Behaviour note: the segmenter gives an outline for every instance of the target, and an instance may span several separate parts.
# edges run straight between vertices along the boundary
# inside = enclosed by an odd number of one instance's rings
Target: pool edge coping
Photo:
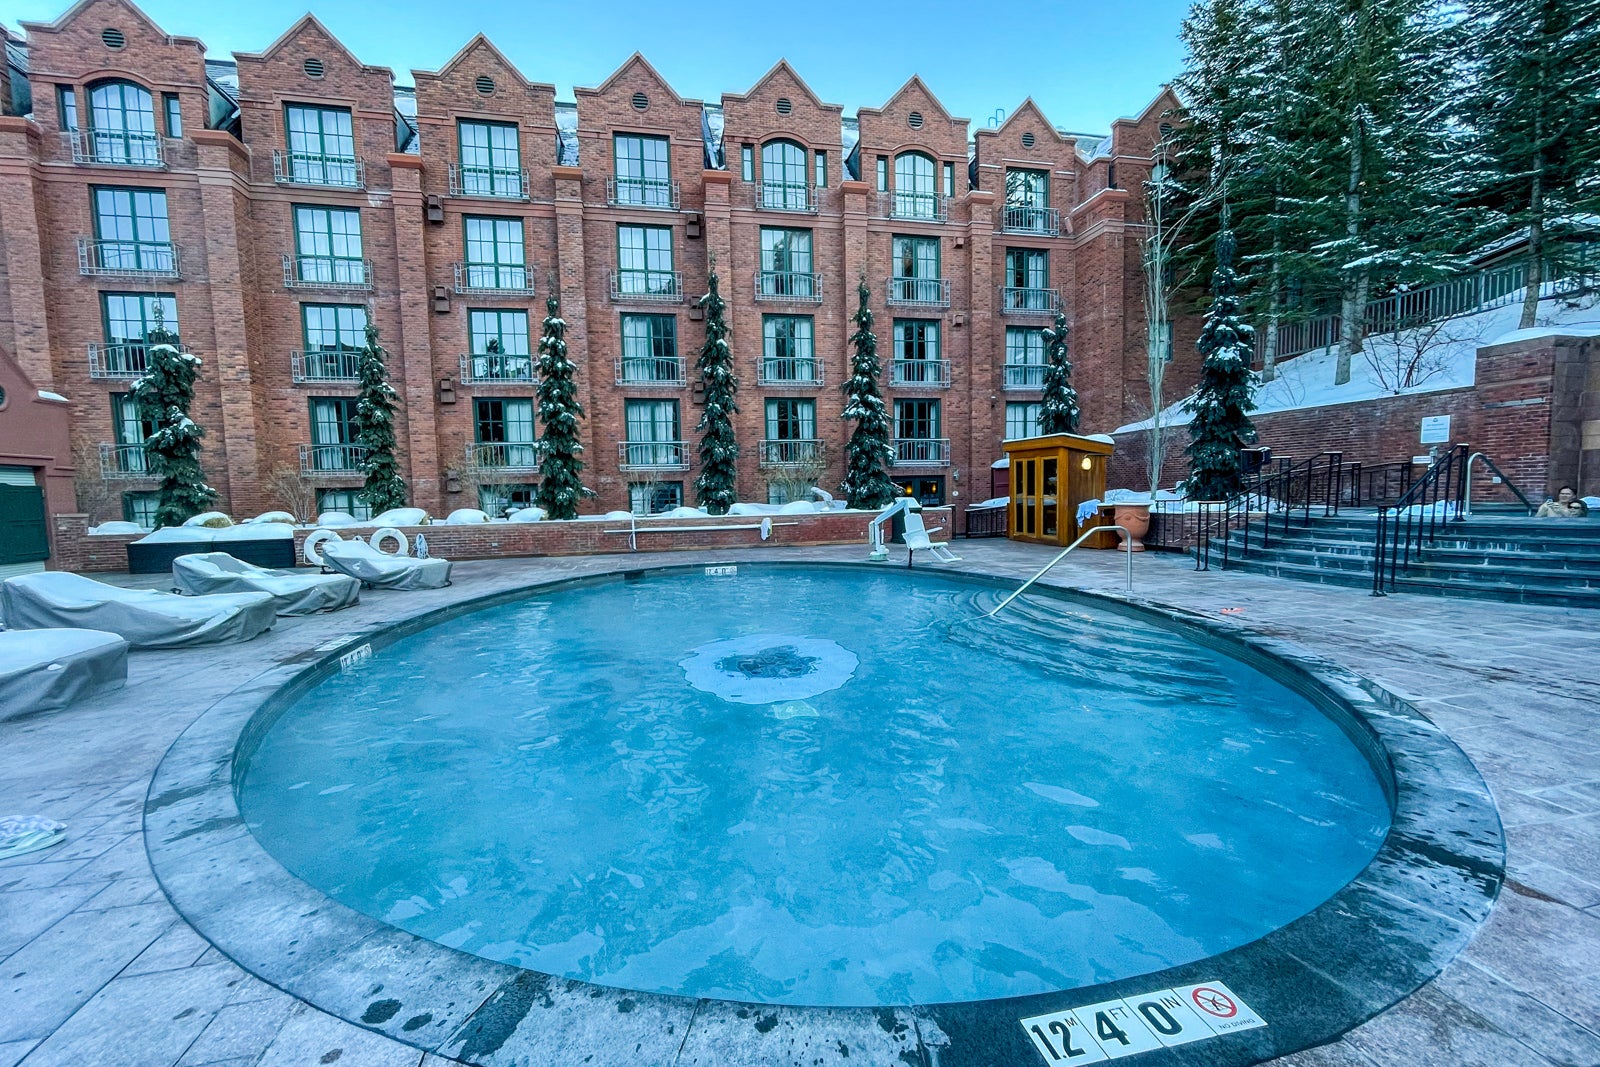
[[[297,694],[326,675],[341,656],[365,644],[385,644],[452,617],[566,587],[627,579],[630,575],[701,571],[704,562],[614,566],[588,574],[548,577],[417,611],[335,638],[258,673],[201,713],[164,754],[150,780],[143,832],[153,871],[176,911],[220,951],[265,982],[340,1018],[435,1055],[486,1064],[516,1061],[516,1051],[538,1049],[547,1063],[577,1062],[610,1046],[615,1055],[677,1062],[695,1026],[713,1031],[717,1064],[771,1063],[776,1055],[809,1062],[856,1046],[856,1051],[940,1066],[1038,1061],[1018,1022],[1022,1018],[1158,989],[1222,979],[1271,1024],[1194,1046],[1145,1053],[1142,1064],[1187,1063],[1202,1049],[1205,1064],[1249,1064],[1331,1041],[1431,980],[1464,946],[1488,915],[1504,878],[1504,834],[1488,788],[1464,753],[1414,707],[1375,684],[1297,644],[1250,631],[1246,625],[1130,595],[1040,584],[1033,589],[1053,599],[1084,602],[1155,621],[1269,672],[1340,722],[1345,715],[1378,744],[1392,776],[1393,826],[1374,858],[1355,878],[1311,912],[1257,940],[1200,961],[1127,979],[1060,992],[964,1003],[888,1008],[817,1008],[751,1004],[630,992],[499,964],[413,935],[333,901],[283,869],[245,828],[235,800],[236,756]],[[1015,587],[1017,579],[968,568],[927,572],[995,588]],[[883,571],[870,563],[781,561],[743,562],[744,566]]]

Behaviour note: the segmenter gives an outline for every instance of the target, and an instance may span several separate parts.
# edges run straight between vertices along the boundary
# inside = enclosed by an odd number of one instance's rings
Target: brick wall
[[[502,523],[457,526],[436,524],[401,528],[410,540],[420,533],[426,537],[430,555],[451,560],[578,555],[629,552],[629,522],[599,519],[568,522]],[[761,542],[757,529],[716,529],[723,526],[758,527],[764,517],[734,516],[680,519],[658,518],[640,521],[635,528],[638,551],[661,551],[860,543],[865,551],[870,512],[839,512],[772,516],[771,538]],[[145,535],[89,535],[84,515],[60,514],[54,517],[55,553],[49,564],[54,569],[87,572],[126,571],[127,545]],[[928,508],[922,513],[929,529],[951,530],[951,508]],[[344,538],[368,538],[377,528],[366,525],[336,530]],[[312,528],[295,530],[297,559]]]

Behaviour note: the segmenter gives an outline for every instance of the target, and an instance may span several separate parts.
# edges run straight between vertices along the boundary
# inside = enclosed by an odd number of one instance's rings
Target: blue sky
[[[695,4],[607,0],[532,5],[505,0],[442,3],[437,0],[309,0],[319,18],[365,62],[394,67],[397,81],[410,84],[410,69],[437,69],[475,32],[483,29],[532,80],[554,83],[565,100],[574,84],[597,85],[635,50],[642,51],[682,95],[715,101],[723,91],[744,91],[779,58],[787,58],[824,101],[845,105],[846,113],[883,103],[912,73],[920,73],[950,111],[980,127],[999,109],[1011,110],[1030,93],[1055,123],[1075,130],[1105,132],[1114,118],[1136,113],[1179,71],[1183,55],[1177,34],[1188,0],[1056,0],[1009,10],[981,2],[946,0],[816,0],[763,5],[729,0],[699,0]],[[262,49],[307,9],[308,0],[197,3],[192,0],[143,0],[141,6],[170,33],[198,36],[214,56]],[[71,0],[11,0],[8,19],[54,20]]]

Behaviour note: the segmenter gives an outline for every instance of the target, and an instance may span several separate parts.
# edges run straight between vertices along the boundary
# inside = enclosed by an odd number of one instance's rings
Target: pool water
[[[544,972],[635,990],[769,1003],[852,1006],[979,1000],[1062,989],[1149,973],[1249,942],[1316,907],[1365,867],[1386,834],[1390,811],[1373,769],[1339,727],[1302,697],[1264,674],[1158,626],[1109,611],[1028,595],[991,621],[976,617],[999,599],[993,590],[920,572],[746,567],[730,578],[680,572],[575,586],[457,617],[383,647],[356,669],[329,677],[297,699],[243,759],[238,796],[248,826],[289,870],[348,906],[450,947]]]

